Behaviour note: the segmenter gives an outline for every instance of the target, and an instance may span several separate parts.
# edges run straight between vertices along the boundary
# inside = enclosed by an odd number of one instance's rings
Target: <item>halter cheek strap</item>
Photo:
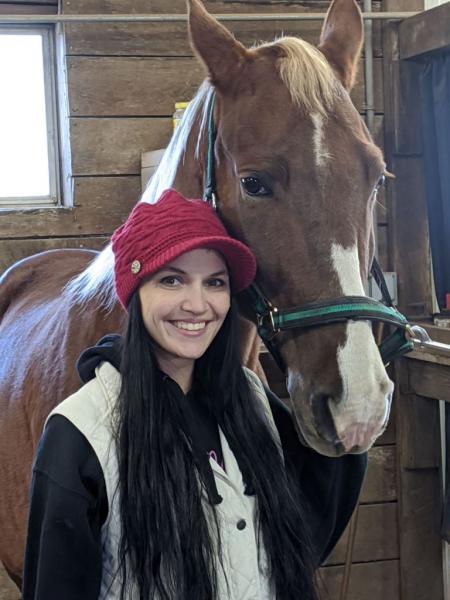
[[[375,257],[371,269],[371,274],[381,290],[383,302],[379,302],[371,298],[363,296],[345,296],[302,305],[286,309],[277,308],[263,293],[255,282],[247,291],[256,317],[259,334],[271,354],[282,371],[286,372],[286,367],[279,351],[273,340],[279,332],[295,329],[302,330],[329,324],[360,320],[385,323],[395,327],[394,331],[381,342],[379,349],[384,364],[412,350],[414,346],[412,340],[415,333],[405,317],[395,308],[382,271]],[[218,212],[214,159],[214,148],[216,137],[216,130],[214,118],[215,93],[211,92],[207,109],[208,137],[203,198]]]
[[[207,110],[208,140],[206,160],[203,200],[207,202],[212,206],[214,210],[218,210],[216,191],[215,167],[214,162],[214,147],[216,136],[216,130],[214,116],[215,100],[216,96],[214,92],[212,92],[210,97]]]

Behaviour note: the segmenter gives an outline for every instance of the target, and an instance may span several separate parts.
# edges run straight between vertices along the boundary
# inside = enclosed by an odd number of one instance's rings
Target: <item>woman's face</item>
[[[192,362],[203,355],[220,329],[230,307],[230,283],[226,263],[217,251],[206,249],[196,249],[183,254],[148,279],[139,289],[143,319],[147,330],[157,345],[157,356],[161,367],[168,361],[187,360]]]

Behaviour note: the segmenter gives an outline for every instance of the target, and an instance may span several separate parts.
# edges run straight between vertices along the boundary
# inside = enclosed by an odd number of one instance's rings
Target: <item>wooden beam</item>
[[[110,235],[125,219],[140,196],[140,176],[125,176],[121,177],[74,177],[74,207],[64,207],[37,209],[3,211],[0,221],[0,239],[23,238],[42,238],[89,235]]]
[[[402,60],[399,55],[398,24],[389,23],[384,28],[384,79],[390,83],[385,88],[385,105],[386,155],[388,168],[397,178],[387,186],[387,201],[390,227],[391,269],[397,271],[399,287],[399,309],[409,315],[428,318],[432,311],[432,293],[430,259],[422,148],[418,125],[419,120],[418,87],[416,65]],[[439,536],[440,492],[438,461],[439,444],[437,402],[419,396],[411,384],[408,360],[404,359],[395,364],[396,395],[394,400],[396,412],[398,485],[397,483],[400,555],[400,597],[406,600],[443,600],[441,540]],[[409,0],[388,0],[388,10],[401,10]]]
[[[442,541],[439,535],[439,523],[441,511],[439,473],[437,469],[430,469],[414,471],[404,469],[401,473],[401,486],[403,490],[400,503],[400,520],[399,524],[400,538],[401,574],[402,598],[409,600],[444,600],[443,591],[442,562]]]
[[[449,365],[421,361],[417,360],[407,360],[409,379],[408,383],[410,390],[415,394],[431,399],[429,402],[433,402],[439,400],[450,402],[450,369]],[[432,422],[428,426],[433,427]],[[435,435],[438,436],[438,428]]]
[[[413,393],[409,369],[411,361],[404,359],[396,367],[398,385],[396,397],[398,442],[397,446],[400,556],[402,598],[410,600],[443,600],[442,563],[442,542],[439,535],[439,528],[441,505],[441,488],[439,470],[439,450],[438,403],[434,400],[418,396]]]
[[[450,48],[450,3],[448,2],[436,7],[404,20],[399,26],[399,54],[401,59],[406,59],[422,57],[425,54],[436,51],[442,51]]]
[[[432,339],[439,342],[450,344],[450,329],[446,327],[440,327],[433,324],[429,322],[425,323],[417,323],[425,328]]]
[[[410,388],[407,393],[402,394],[399,401],[401,408],[405,413],[401,418],[401,434],[398,443],[398,451],[401,458],[400,468],[411,470],[428,469],[437,469],[440,463],[439,456],[439,422],[438,407],[436,401],[428,397],[414,393]]]

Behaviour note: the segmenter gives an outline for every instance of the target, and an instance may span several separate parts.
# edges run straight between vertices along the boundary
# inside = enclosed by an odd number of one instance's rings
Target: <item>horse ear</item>
[[[192,47],[206,67],[212,84],[219,88],[225,89],[235,79],[247,58],[248,52],[244,46],[222,25],[211,15],[206,10],[201,0],[188,0],[189,32]]]
[[[353,86],[357,70],[357,64],[360,56],[363,40],[363,22],[360,9],[354,0],[334,0],[329,9],[324,22],[318,47],[332,66],[346,89],[350,90]]]

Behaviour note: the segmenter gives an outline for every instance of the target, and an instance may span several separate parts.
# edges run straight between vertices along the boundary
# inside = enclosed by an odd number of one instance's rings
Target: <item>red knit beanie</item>
[[[112,237],[112,248],[115,260],[115,282],[117,295],[122,305],[126,308],[132,295],[144,279],[186,252],[200,248],[214,249],[222,255],[228,267],[233,292],[238,292],[249,286],[253,280],[256,272],[256,260],[250,249],[242,243],[230,237],[214,211],[205,201],[186,199],[172,188],[164,192],[155,204],[139,203],[135,206],[125,223],[115,231]]]

